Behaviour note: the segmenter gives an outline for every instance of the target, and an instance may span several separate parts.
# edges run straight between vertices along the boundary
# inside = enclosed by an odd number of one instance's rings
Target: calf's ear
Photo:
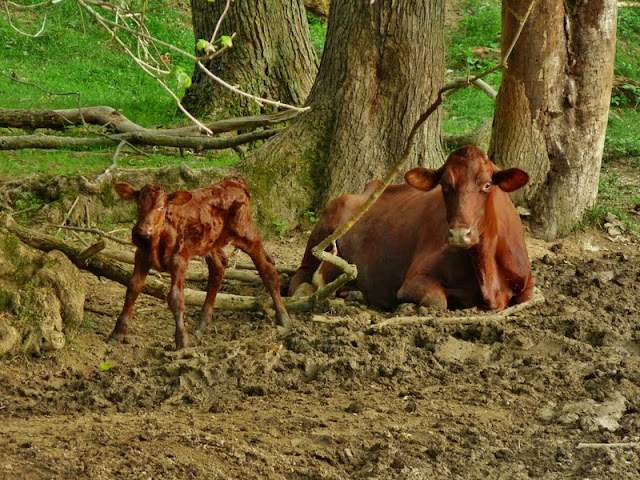
[[[168,198],[168,202],[172,205],[176,206],[180,206],[185,204],[189,202],[193,196],[191,192],[185,191],[176,191],[178,192],[171,193]]]
[[[509,169],[499,171],[493,175],[492,183],[499,186],[504,192],[512,192],[517,190],[527,184],[529,180],[529,175],[523,170],[516,168],[511,168]]]
[[[127,183],[117,183],[114,185],[114,189],[121,198],[125,200],[135,200],[139,192],[134,187]]]
[[[404,176],[406,183],[419,190],[428,191],[436,187],[441,179],[442,173],[441,169],[437,170],[429,169],[422,167],[417,167],[406,172]]]

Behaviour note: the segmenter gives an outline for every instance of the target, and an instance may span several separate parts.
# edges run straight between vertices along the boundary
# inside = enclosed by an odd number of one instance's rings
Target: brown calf
[[[445,164],[436,170],[419,167],[406,172],[404,184],[390,185],[366,213],[337,243],[338,255],[358,267],[356,285],[372,304],[388,308],[403,301],[442,308],[466,308],[476,306],[487,309],[498,310],[532,299],[534,285],[521,222],[508,193],[527,184],[528,174],[516,168],[501,170],[478,147],[462,147],[451,154]],[[311,249],[348,219],[357,208],[364,203],[379,184],[379,180],[370,183],[362,194],[341,196],[330,203],[312,232],[301,265],[290,282],[290,294],[305,294],[335,279],[340,272],[332,265],[320,262],[311,254]]]
[[[238,247],[250,256],[270,293],[276,309],[276,324],[281,334],[289,329],[289,317],[282,301],[278,275],[272,260],[265,251],[260,237],[252,223],[247,183],[239,177],[229,177],[215,185],[190,191],[179,191],[169,194],[159,185],[147,185],[139,190],[126,183],[118,183],[114,187],[120,198],[137,202],[137,222],[132,231],[132,239],[136,247],[134,271],[127,289],[123,309],[108,340],[111,343],[123,341],[128,332],[134,304],[142,289],[146,276],[151,268],[161,271],[168,271],[172,277],[168,303],[176,322],[175,339],[177,349],[186,347],[189,343],[184,321],[184,281],[189,259],[196,255],[205,257],[209,272],[206,298],[194,334],[198,339],[213,313],[215,299],[221,285],[227,260],[222,248],[229,244]]]

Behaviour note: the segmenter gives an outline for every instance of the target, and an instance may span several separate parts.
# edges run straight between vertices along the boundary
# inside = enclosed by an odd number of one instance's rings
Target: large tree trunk
[[[310,42],[309,29],[302,0],[287,1],[259,0],[235,0],[220,27],[219,35],[231,35],[235,32],[233,47],[219,57],[204,64],[208,69],[231,85],[237,85],[241,90],[256,96],[295,105],[302,105],[306,99],[317,73],[317,58]],[[201,117],[207,115],[217,118],[259,114],[265,111],[258,103],[237,94],[215,83],[197,67],[192,78],[192,85],[185,93],[183,104],[193,115]],[[227,1],[192,0],[192,16],[195,41],[202,39],[209,41]]]
[[[533,231],[547,240],[567,234],[595,201],[604,143],[613,74],[616,34],[616,0],[594,0],[587,2],[549,0],[537,3],[516,45],[504,74],[498,97],[490,153],[500,166],[520,166],[531,174],[531,182],[518,199],[531,209]],[[506,51],[529,4],[515,0],[504,0],[502,10],[502,49]]]
[[[438,89],[443,85],[444,65],[444,0],[415,1],[411,0],[380,0],[373,2],[332,0],[326,43],[318,75],[308,101],[311,111],[296,118],[288,129],[275,137],[245,162],[245,174],[261,200],[259,211],[263,221],[287,220],[295,223],[296,216],[310,208],[322,208],[328,199],[344,192],[359,192],[369,180],[381,177],[392,168],[404,149],[410,130],[420,115],[435,99]],[[440,113],[439,109],[424,125],[417,139],[414,154],[406,168],[418,165],[433,166],[442,164]]]

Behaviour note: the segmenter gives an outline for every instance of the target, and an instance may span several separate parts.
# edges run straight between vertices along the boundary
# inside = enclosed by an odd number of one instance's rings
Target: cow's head
[[[174,193],[168,194],[165,189],[157,185],[147,185],[138,191],[128,183],[118,183],[114,185],[115,192],[123,199],[136,201],[137,205],[137,222],[134,228],[134,234],[144,239],[149,239],[160,234],[164,228],[164,223],[167,210],[170,205],[183,205],[192,199],[192,193],[185,191],[178,191]]]
[[[408,184],[420,190],[428,191],[440,184],[444,199],[447,219],[449,227],[448,242],[451,246],[467,248],[477,244],[485,226],[488,200],[495,194],[496,188],[506,192],[513,192],[525,185],[529,179],[528,173],[516,168],[500,170],[481,149],[473,146],[460,147],[450,155],[444,165],[437,170],[420,167],[412,169],[405,174],[405,179]]]

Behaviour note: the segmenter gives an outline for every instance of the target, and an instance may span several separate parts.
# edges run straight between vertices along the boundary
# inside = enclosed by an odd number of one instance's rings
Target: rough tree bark
[[[417,2],[411,0],[364,2],[332,0],[326,43],[318,75],[308,101],[311,111],[296,118],[285,132],[276,136],[245,162],[243,171],[261,201],[258,211],[264,221],[286,220],[295,224],[297,216],[309,208],[322,208],[328,199],[344,192],[359,192],[369,180],[381,177],[392,168],[404,148],[410,130],[424,109],[434,101],[438,90],[443,85],[444,65],[444,0]],[[416,143],[415,154],[406,168],[418,165],[439,166],[443,160],[440,141],[441,121],[439,111],[425,123]]]
[[[329,15],[330,5],[330,0],[305,0],[304,3],[306,10],[318,16],[326,19]]]
[[[616,0],[575,1],[550,0],[537,3],[505,69],[497,101],[490,155],[501,166],[520,166],[531,174],[531,182],[517,199],[531,209],[533,232],[549,240],[567,234],[593,204],[596,198],[612,84],[616,36]],[[504,0],[502,6],[502,51],[511,43],[521,17],[530,3],[517,0]]]
[[[269,0],[234,0],[220,27],[220,34],[229,35],[236,33],[233,47],[224,54],[204,64],[209,70],[227,82],[253,95],[295,105],[302,105],[307,97],[317,72],[317,57],[311,45],[308,25],[302,0],[285,2]],[[264,113],[264,108],[254,101],[238,95],[212,81],[205,73],[196,67],[192,80],[192,85],[185,93],[182,103],[195,116],[221,118]],[[195,40],[204,39],[209,41],[225,6],[225,1],[192,0],[192,17]]]

